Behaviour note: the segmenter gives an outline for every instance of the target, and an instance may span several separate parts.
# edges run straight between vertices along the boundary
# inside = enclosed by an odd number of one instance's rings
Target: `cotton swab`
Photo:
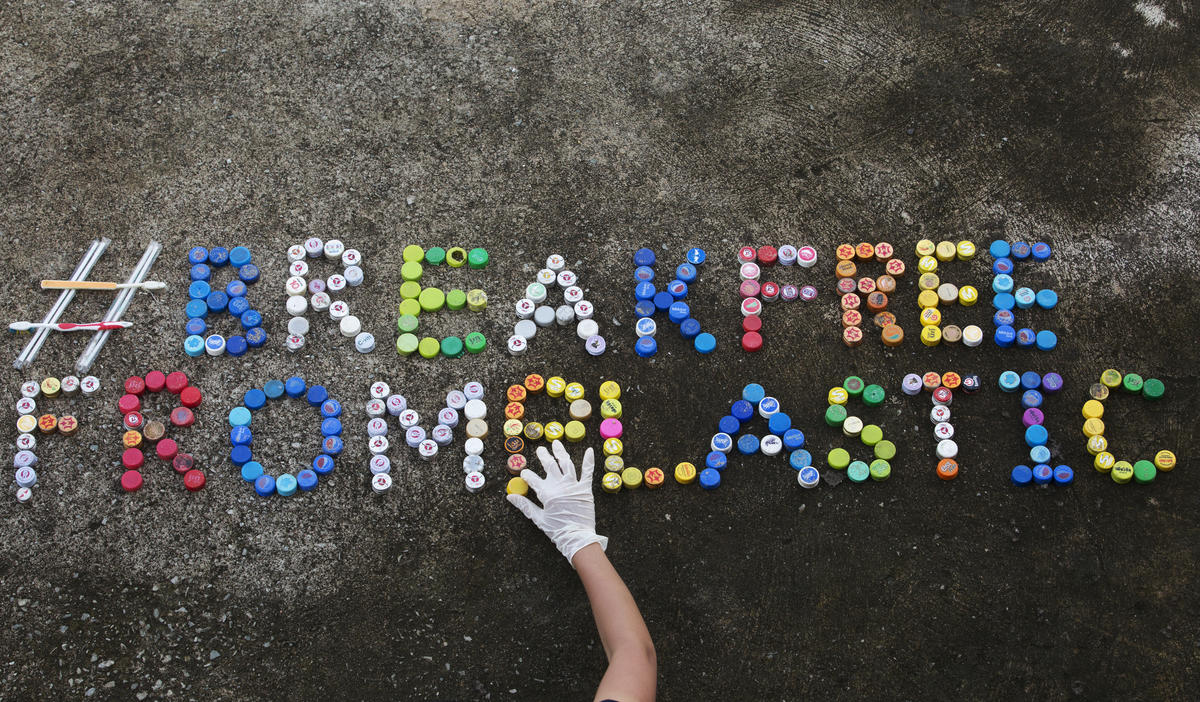
[[[132,322],[125,321],[80,323],[39,323],[24,321],[11,323],[9,327],[9,331],[18,332],[29,331],[33,329],[48,329],[54,331],[68,332],[73,331],[94,331],[124,329],[132,326]]]
[[[159,281],[149,281],[138,283],[120,283],[101,281],[50,280],[41,280],[41,289],[103,290],[116,290],[128,288],[141,288],[147,290],[160,290],[166,288],[166,283]]]

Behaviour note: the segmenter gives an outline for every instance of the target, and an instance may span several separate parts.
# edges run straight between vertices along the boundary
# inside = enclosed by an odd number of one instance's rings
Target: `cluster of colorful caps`
[[[327,475],[334,469],[334,458],[342,453],[344,446],[341,420],[342,404],[329,396],[327,389],[320,385],[308,386],[303,378],[294,375],[285,381],[269,380],[260,388],[252,388],[244,394],[243,405],[234,408],[229,414],[231,451],[229,460],[239,468],[242,478],[253,485],[255,491],[259,496],[266,497],[275,494],[286,497],[293,495],[298,490],[308,492],[317,486],[319,476]],[[309,468],[303,469],[294,474],[284,473],[276,477],[268,473],[263,465],[254,459],[251,447],[253,440],[251,429],[252,413],[262,409],[269,400],[285,398],[301,398],[319,412],[320,449]]]
[[[864,242],[857,245],[842,244],[837,247],[835,272],[837,277],[836,289],[839,295],[842,310],[843,342],[850,347],[860,346],[865,337],[862,327],[867,315],[871,316],[874,325],[881,330],[881,339],[886,346],[893,347],[901,345],[904,338],[904,331],[897,323],[895,315],[886,311],[890,295],[896,291],[897,279],[905,274],[904,262],[894,256],[894,249],[890,243],[881,242],[874,245]],[[877,278],[859,276],[859,266],[871,261],[884,263],[885,273]]]
[[[1114,368],[1103,371],[1098,383],[1092,385],[1089,391],[1090,399],[1083,404],[1082,413],[1084,418],[1083,431],[1087,439],[1087,451],[1094,456],[1093,466],[1100,472],[1109,473],[1115,483],[1124,484],[1131,482],[1144,483],[1152,482],[1160,471],[1172,471],[1176,464],[1176,456],[1172,451],[1163,449],[1157,452],[1152,460],[1142,459],[1132,463],[1125,460],[1118,460],[1109,450],[1109,444],[1105,437],[1104,402],[1108,399],[1111,390],[1121,389],[1125,394],[1134,395],[1140,394],[1145,399],[1155,401],[1161,399],[1165,392],[1165,385],[1158,379],[1145,379],[1138,373],[1122,373]]]
[[[793,427],[791,417],[783,412],[777,398],[767,395],[763,385],[751,383],[744,386],[740,399],[732,403],[729,414],[718,420],[717,431],[710,440],[710,449],[699,477],[701,488],[714,489],[720,485],[722,473],[728,464],[728,456],[736,449],[740,455],[762,454],[768,456],[776,456],[787,452],[789,463],[797,472],[797,479],[802,487],[811,488],[817,485],[820,476],[812,466],[812,456],[805,448],[805,436],[801,430]],[[761,438],[745,430],[747,425],[756,415],[767,422],[767,433]]]
[[[800,300],[811,301],[817,297],[817,288],[811,285],[798,286],[770,281],[760,282],[764,269],[775,269],[776,265],[786,267],[812,268],[817,262],[817,250],[810,246],[797,247],[785,243],[777,248],[769,245],[760,247],[744,246],[738,251],[739,271],[739,295],[743,322],[742,349],[748,352],[758,352],[763,345],[761,312],[764,304],[779,300],[788,301]]]
[[[576,273],[566,268],[565,256],[553,254],[546,259],[545,267],[538,272],[536,280],[525,288],[524,297],[515,302],[515,310],[518,320],[514,326],[514,332],[507,342],[508,352],[513,355],[524,354],[539,328],[566,327],[574,324],[577,337],[582,340],[588,353],[593,356],[602,355],[606,349],[606,341],[600,334],[599,323],[593,318],[595,312],[593,304],[584,298],[584,293]],[[547,303],[552,289],[561,291],[563,303],[556,308]]]
[[[832,427],[840,427],[846,437],[859,438],[862,444],[872,448],[873,458],[869,464],[865,461],[854,459],[846,449],[836,447],[827,454],[827,464],[835,470],[846,470],[847,477],[854,482],[861,483],[870,478],[877,481],[887,480],[891,473],[891,462],[895,457],[897,449],[894,443],[885,439],[882,428],[874,424],[865,424],[862,419],[848,413],[849,400],[859,398],[866,407],[877,407],[886,400],[886,392],[880,385],[868,384],[858,376],[848,376],[841,385],[831,388],[827,394],[828,406],[825,415],[825,423]]]
[[[242,356],[251,348],[257,348],[266,344],[267,336],[262,327],[263,317],[259,311],[252,309],[247,298],[247,286],[256,283],[260,274],[257,266],[253,264],[250,250],[245,246],[237,246],[230,250],[220,247],[209,249],[196,245],[187,252],[190,269],[189,301],[185,308],[186,316],[184,349],[187,356],[196,357],[206,354],[213,356],[223,355]],[[215,315],[225,312],[239,320],[244,333],[227,337],[218,333],[208,333],[209,314]],[[214,289],[212,282],[213,271],[228,265],[236,271],[237,278],[231,281],[222,289]]]
[[[1031,371],[1019,374],[1014,371],[1005,371],[999,376],[998,383],[1001,390],[1008,393],[1021,392],[1022,422],[1025,428],[1025,440],[1033,467],[1022,464],[1014,467],[1011,473],[1011,480],[1016,485],[1046,484],[1052,481],[1058,484],[1070,484],[1074,478],[1073,470],[1067,465],[1050,466],[1051,452],[1048,446],[1049,435],[1044,423],[1043,403],[1045,395],[1059,392],[1063,386],[1063,378],[1057,373],[1051,372],[1044,375]]]
[[[28,502],[32,497],[38,478],[34,465],[39,461],[34,451],[38,440],[33,433],[35,429],[45,436],[56,432],[69,437],[77,433],[80,422],[72,415],[57,416],[51,413],[37,414],[37,401],[40,396],[51,399],[61,396],[71,397],[81,393],[86,396],[94,395],[100,388],[99,378],[88,376],[81,380],[73,375],[62,378],[47,377],[40,382],[32,380],[22,383],[20,390],[21,397],[16,404],[18,436],[15,443],[17,451],[14,455],[15,480],[17,485],[16,499],[22,503]]]
[[[956,372],[951,371],[943,373],[928,372],[921,376],[914,374],[907,374],[902,381],[902,390],[907,395],[916,395],[924,390],[930,393],[933,406],[930,415],[934,437],[937,442],[936,453],[938,460],[935,473],[943,480],[951,480],[958,477],[960,467],[957,459],[958,447],[954,439],[954,429],[950,421],[954,391],[961,389],[964,393],[973,394],[981,389],[980,378],[976,375],[963,376]]]
[[[506,464],[509,473],[517,477],[529,464],[524,454],[527,442],[565,440],[572,442],[582,441],[586,436],[586,422],[593,418],[593,406],[586,398],[586,391],[582,383],[568,382],[560,376],[553,376],[547,379],[538,374],[529,374],[522,383],[509,386],[506,391],[505,420],[502,429],[505,450],[509,454]],[[544,393],[550,398],[561,399],[567,403],[569,419],[565,423],[558,421],[541,422],[528,419],[526,405],[530,398]],[[619,422],[622,412],[619,384],[609,381],[602,386],[600,413],[603,418],[617,423],[619,436]]]
[[[1058,301],[1057,293],[1051,289],[1043,289],[1036,292],[1027,287],[1015,288],[1013,275],[1016,262],[1025,260],[1044,261],[1051,257],[1051,247],[1042,241],[1031,245],[1024,242],[1011,243],[996,239],[989,247],[989,252],[993,259],[993,306],[996,310],[993,319],[995,325],[994,342],[1001,347],[1035,348],[1045,351],[1051,350],[1057,346],[1057,337],[1054,332],[1047,330],[1036,331],[1030,327],[1016,328],[1014,309],[1027,310],[1035,306],[1047,310],[1054,308]]]
[[[473,312],[481,312],[487,308],[487,294],[480,288],[465,292],[456,288],[445,292],[437,287],[421,285],[425,264],[435,267],[446,266],[457,269],[466,266],[471,270],[485,269],[489,262],[488,252],[482,248],[473,248],[469,252],[461,247],[442,248],[438,247],[423,248],[416,244],[406,246],[403,253],[401,296],[397,326],[399,333],[395,347],[400,356],[409,356],[417,352],[422,358],[433,359],[441,355],[448,358],[459,358],[465,353],[478,354],[486,348],[486,337],[479,331],[471,332],[464,337],[448,336],[440,340],[429,336],[418,339],[416,332],[420,315],[433,313],[446,309],[453,311],[466,309]]]
[[[656,255],[650,248],[641,248],[634,253],[635,277],[634,295],[635,299],[635,312],[638,318],[634,328],[638,338],[635,344],[635,352],[642,357],[651,357],[657,353],[658,345],[656,338],[657,324],[653,318],[658,312],[665,312],[671,322],[677,324],[682,337],[693,342],[695,350],[706,355],[715,350],[716,342],[714,335],[701,331],[700,322],[693,318],[690,306],[686,301],[690,285],[697,279],[699,266],[707,259],[704,249],[692,248],[685,253],[685,261],[675,268],[675,277],[667,283],[665,290],[660,290],[655,282]]]
[[[144,445],[154,444],[155,455],[162,461],[172,466],[183,479],[184,486],[190,493],[202,489],[206,482],[205,474],[195,466],[195,460],[190,454],[181,451],[176,440],[166,436],[167,426],[159,420],[148,420],[143,412],[143,400],[147,392],[155,394],[165,390],[170,394],[177,396],[178,404],[170,413],[170,425],[177,428],[191,426],[195,421],[193,410],[202,403],[203,397],[198,387],[191,385],[186,374],[178,371],[165,374],[160,371],[152,371],[143,376],[130,376],[124,383],[125,394],[118,400],[117,407],[123,418],[124,433],[122,439],[123,450],[121,461],[125,470],[120,479],[121,488],[128,492],[135,492],[143,486],[143,477],[140,471],[145,462]]]
[[[361,253],[355,249],[347,249],[341,240],[324,241],[316,237],[310,237],[304,243],[290,246],[287,253],[289,263],[288,278],[285,285],[288,296],[286,308],[291,317],[288,326],[287,348],[293,352],[303,348],[310,326],[306,315],[310,307],[317,312],[328,312],[330,319],[337,323],[342,336],[354,339],[355,349],[362,354],[374,350],[375,340],[372,334],[363,331],[361,322],[357,316],[350,314],[349,304],[337,298],[347,288],[360,286],[364,279]],[[325,278],[311,276],[312,268],[322,259],[342,265],[342,272],[332,274]]]
[[[916,249],[918,260],[918,304],[920,308],[921,340],[924,345],[933,347],[943,342],[952,343],[962,342],[967,347],[978,347],[983,341],[983,332],[978,326],[972,325],[962,328],[952,324],[942,327],[942,314],[938,305],[951,305],[955,303],[968,307],[973,306],[979,299],[978,289],[969,285],[959,287],[949,282],[942,282],[937,273],[939,264],[956,260],[967,261],[975,258],[976,248],[972,242],[965,240],[955,243],[948,241],[934,242],[927,239],[917,242]]]

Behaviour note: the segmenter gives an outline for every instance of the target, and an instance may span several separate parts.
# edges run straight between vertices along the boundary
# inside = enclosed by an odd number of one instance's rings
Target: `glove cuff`
[[[573,534],[563,540],[559,545],[559,550],[573,567],[573,557],[578,551],[591,544],[596,543],[600,544],[602,550],[607,551],[608,537],[598,535],[593,532],[587,533],[582,532],[577,534]]]

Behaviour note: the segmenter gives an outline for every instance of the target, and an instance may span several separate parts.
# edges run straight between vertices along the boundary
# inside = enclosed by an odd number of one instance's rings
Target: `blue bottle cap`
[[[1000,274],[993,277],[992,287],[993,293],[1011,293],[1014,288],[1014,282],[1012,276],[1005,274]]]
[[[638,318],[650,317],[654,314],[655,310],[653,303],[648,299],[644,299],[638,301],[635,305],[635,313]]]
[[[247,287],[245,283],[239,280],[231,280],[226,286],[225,290],[226,294],[229,298],[244,297],[247,292]]]
[[[671,304],[668,309],[668,317],[670,321],[679,324],[690,318],[690,308],[687,303],[680,301],[676,301]]]
[[[1007,392],[1013,392],[1020,386],[1021,378],[1015,371],[1003,371],[998,379],[998,383],[1001,390]]]
[[[1029,244],[1025,242],[1016,242],[1011,245],[1012,252],[1011,253],[1012,257],[1018,260],[1023,260],[1027,258],[1031,255],[1031,248]]]
[[[732,438],[729,434],[719,431],[716,435],[715,433],[710,441],[710,450],[723,453],[727,453],[732,449],[734,442]]]
[[[645,282],[635,284],[634,293],[636,300],[650,300],[656,295],[656,287],[651,283]]]
[[[738,452],[744,455],[750,455],[758,452],[760,445],[760,439],[756,436],[752,434],[744,434],[738,437],[737,446]]]
[[[713,352],[716,346],[716,341],[712,334],[706,333],[700,333],[695,337],[694,346],[699,353],[706,354]]]
[[[687,283],[678,279],[674,279],[667,284],[667,291],[674,299],[679,300],[686,298],[688,291]]]
[[[996,311],[993,317],[993,321],[996,326],[1012,326],[1015,321],[1015,316],[1011,310],[1003,309]]]
[[[1021,328],[1016,331],[1016,337],[1015,341],[1017,346],[1023,348],[1032,347],[1036,340],[1036,333],[1030,328]]]
[[[650,248],[641,248],[634,252],[633,258],[635,266],[653,266],[656,261],[655,253]]]
[[[1013,271],[1015,266],[1013,260],[1007,257],[995,259],[993,262],[992,268],[993,274],[1011,274]]]
[[[760,384],[754,383],[750,383],[745,385],[742,391],[742,399],[752,404],[757,405],[765,396],[765,389]]]
[[[997,346],[1004,347],[1011,347],[1016,339],[1016,330],[1010,325],[997,326],[994,336],[994,340]]]
[[[650,357],[655,355],[657,351],[657,345],[653,336],[646,336],[638,339],[635,345],[635,353],[641,357]]]
[[[1037,305],[1042,309],[1051,310],[1057,305],[1058,299],[1058,295],[1054,290],[1046,289],[1042,289],[1037,292],[1035,297]]]
[[[709,468],[707,468],[701,471],[698,479],[700,487],[706,490],[711,490],[719,487],[721,480],[719,471]]]
[[[249,345],[245,337],[240,335],[235,335],[228,338],[226,346],[226,352],[230,355],[236,357],[242,356],[247,352]]]
[[[258,348],[264,345],[267,339],[267,335],[264,329],[260,327],[255,327],[246,331],[245,337],[248,343],[251,348]]]
[[[1073,469],[1066,465],[1060,465],[1055,467],[1053,473],[1055,483],[1063,485],[1073,482],[1074,476]]]
[[[1042,377],[1042,389],[1047,393],[1055,393],[1062,389],[1064,382],[1062,376],[1054,372],[1049,372]]]
[[[728,460],[726,454],[719,451],[711,451],[706,457],[705,462],[706,468],[718,471],[723,471],[727,465]]]
[[[1047,444],[1048,438],[1048,432],[1043,425],[1032,425],[1026,429],[1025,438],[1026,444],[1030,447]]]
[[[266,404],[267,396],[263,389],[253,388],[244,393],[243,404],[247,409],[254,410],[260,409]]]
[[[801,486],[807,489],[815,488],[819,482],[820,475],[816,468],[810,465],[801,469],[798,474],[798,481]]]
[[[251,252],[247,247],[238,245],[229,251],[229,263],[235,267],[241,267],[251,262]]]
[[[197,317],[189,318],[189,319],[185,326],[185,333],[188,335],[202,335],[207,331],[207,326],[203,318]]]
[[[254,483],[254,488],[257,494],[264,497],[269,496],[275,492],[276,482],[272,476],[264,474],[258,477]]]
[[[222,247],[215,247],[209,250],[208,262],[215,267],[221,267],[227,264],[229,256],[228,250]]]
[[[1020,309],[1029,309],[1034,305],[1036,298],[1034,291],[1030,288],[1026,287],[1020,287],[1013,294],[1016,307]]]
[[[233,463],[239,467],[248,461],[252,460],[252,452],[249,446],[245,445],[236,445],[231,448],[230,453],[230,458]]]
[[[227,310],[232,316],[240,318],[241,315],[250,310],[250,304],[248,300],[245,296],[239,296],[230,298],[227,306]]]
[[[343,440],[337,436],[328,436],[323,439],[322,446],[323,453],[333,456],[339,455],[342,451],[344,447]]]
[[[686,284],[694,281],[698,274],[696,266],[690,263],[683,263],[676,268],[675,275],[677,279]]]
[[[195,280],[190,284],[188,290],[190,300],[203,300],[211,293],[211,286],[203,280]]]
[[[1026,391],[1022,394],[1021,403],[1023,408],[1025,409],[1042,407],[1043,397],[1039,390],[1031,389]]]
[[[634,272],[634,278],[636,282],[649,282],[653,281],[655,277],[655,273],[654,269],[648,266],[638,266]]]
[[[1052,331],[1046,330],[1041,330],[1036,333],[1035,340],[1035,344],[1038,349],[1044,351],[1048,351],[1054,349],[1057,345],[1057,336]]]
[[[343,428],[342,424],[338,418],[334,417],[329,417],[322,420],[320,427],[320,430],[323,436],[341,436]]]
[[[208,307],[205,301],[206,300],[197,299],[191,300],[186,304],[185,311],[186,315],[190,318],[202,318],[206,316],[208,312]]]
[[[285,473],[276,480],[276,492],[282,496],[290,496],[295,493],[297,486],[297,481],[295,477],[290,474]]]
[[[994,258],[999,258],[1008,257],[1011,252],[1011,248],[1008,242],[1003,240],[994,240],[989,247],[989,254]]]
[[[196,264],[191,267],[189,274],[190,280],[204,282],[211,280],[211,269],[206,264]]]
[[[285,391],[288,396],[292,398],[296,398],[305,394],[306,388],[305,380],[297,376],[292,376],[285,381]]]
[[[230,431],[230,439],[231,445],[236,446],[243,445],[248,446],[252,444],[252,433],[248,426],[233,426]]]
[[[263,319],[261,314],[256,310],[250,309],[240,315],[240,322],[244,329],[249,329],[255,327],[261,326]]]
[[[686,252],[685,257],[690,264],[697,265],[702,264],[706,259],[706,252],[702,249],[697,247],[693,247]]]
[[[794,469],[798,471],[804,468],[812,465],[812,457],[810,452],[804,449],[795,449],[789,455],[789,465]]]
[[[228,420],[231,427],[238,426],[249,426],[251,423],[251,413],[246,407],[239,406],[232,409],[229,413]]]
[[[795,450],[803,447],[805,443],[805,436],[801,430],[793,428],[785,431],[782,438],[784,447],[789,450]]]
[[[184,345],[185,354],[191,357],[198,357],[204,353],[204,339],[198,335],[191,335],[185,338]]]
[[[256,461],[248,461],[241,466],[241,475],[244,481],[253,483],[259,479],[263,474],[264,470],[262,465]]]
[[[312,466],[313,470],[319,475],[325,475],[331,472],[334,468],[334,461],[331,456],[324,454],[320,454],[313,459]]]
[[[313,385],[307,389],[306,399],[310,406],[318,407],[330,398],[328,392],[322,385]]]
[[[333,417],[339,417],[341,414],[343,409],[341,403],[335,399],[330,398],[321,404],[320,410],[321,416],[326,418]]]
[[[768,418],[779,412],[780,405],[777,399],[770,396],[768,396],[761,399],[757,405],[757,409],[760,416]]]
[[[281,381],[272,379],[264,383],[263,390],[268,399],[279,399],[284,393],[284,386]]]
[[[1036,464],[1041,463],[1047,463],[1051,458],[1051,453],[1048,447],[1042,445],[1030,447],[1029,456],[1031,461]]]
[[[635,325],[635,330],[639,337],[654,336],[656,332],[657,326],[653,318],[647,317],[639,318]]]
[[[782,436],[786,434],[791,429],[792,421],[788,414],[781,412],[777,412],[769,416],[768,427],[770,433]]]
[[[993,298],[993,307],[997,309],[1008,310],[1012,310],[1016,303],[1014,296],[1008,293],[998,293]]]
[[[315,488],[318,482],[318,476],[312,469],[305,469],[298,472],[296,478],[297,484],[300,490],[305,492],[310,491]]]
[[[1011,479],[1014,484],[1020,486],[1030,485],[1032,478],[1032,471],[1028,466],[1022,465],[1018,465],[1013,468],[1011,474]]]
[[[737,434],[740,432],[741,422],[736,418],[730,415],[726,415],[719,420],[718,425],[718,431],[732,436]]]
[[[206,297],[206,303],[210,311],[215,312],[225,310],[228,304],[228,298],[223,291],[213,291]]]
[[[1046,261],[1051,255],[1051,247],[1047,244],[1043,242],[1037,242],[1032,245],[1031,252],[1033,258],[1038,261]]]
[[[693,339],[700,334],[701,328],[700,324],[696,319],[689,318],[680,323],[680,332],[682,337],[686,339]]]
[[[1037,484],[1045,484],[1050,482],[1053,477],[1053,472],[1050,466],[1045,464],[1038,464],[1033,467],[1032,472],[1033,481]]]
[[[653,296],[653,300],[656,310],[667,310],[674,303],[674,299],[668,292],[658,292]]]
[[[188,263],[194,265],[204,263],[208,257],[208,251],[205,247],[199,246],[195,246],[190,249],[188,253]]]
[[[1041,385],[1041,377],[1038,373],[1031,371],[1027,371],[1021,374],[1021,387],[1025,389],[1038,389]]]
[[[250,263],[242,266],[238,269],[238,275],[239,279],[247,284],[252,284],[256,282],[260,276],[259,268],[254,264]]]
[[[739,400],[734,402],[729,413],[740,422],[746,422],[754,415],[754,406],[746,400]]]

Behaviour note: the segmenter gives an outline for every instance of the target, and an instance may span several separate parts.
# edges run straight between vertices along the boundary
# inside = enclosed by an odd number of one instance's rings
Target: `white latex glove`
[[[583,457],[580,474],[577,478],[575,467],[562,443],[556,440],[553,444],[553,457],[545,447],[538,447],[537,454],[546,473],[545,479],[528,469],[523,470],[520,477],[526,481],[536,494],[542,506],[537,506],[524,496],[512,494],[507,495],[507,499],[548,536],[570,563],[579,550],[593,543],[599,543],[605,550],[609,539],[596,534],[594,504],[591,486],[594,466],[594,451],[589,447]]]

